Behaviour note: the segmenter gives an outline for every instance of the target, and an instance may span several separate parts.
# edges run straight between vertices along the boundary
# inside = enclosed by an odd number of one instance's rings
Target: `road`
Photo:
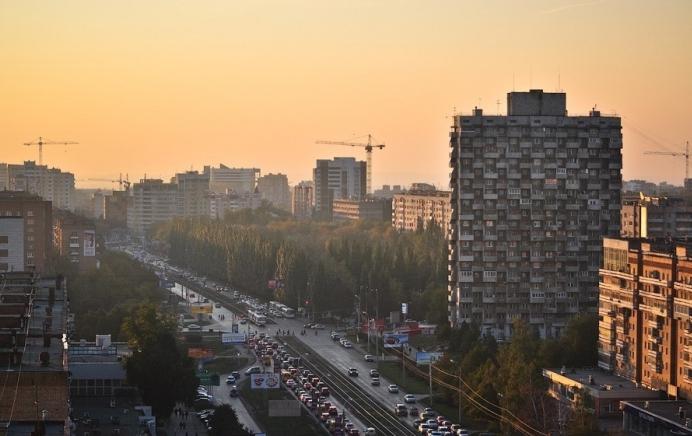
[[[275,335],[278,330],[286,330],[295,332],[295,338],[311,349],[316,354],[326,359],[335,370],[342,374],[346,374],[348,368],[355,367],[361,375],[353,380],[357,387],[379,402],[381,406],[390,412],[394,417],[393,408],[396,403],[404,403],[403,397],[408,393],[400,389],[398,394],[389,393],[387,387],[391,382],[380,376],[381,386],[375,387],[370,384],[369,370],[377,368],[376,363],[369,363],[364,360],[362,353],[355,348],[347,349],[340,345],[339,341],[332,341],[329,335],[329,330],[319,330],[316,335],[314,330],[308,330],[306,335],[298,334],[303,328],[303,321],[299,319],[271,318],[274,323],[263,329],[250,324],[240,325],[240,332],[245,333],[253,331],[264,331],[268,334]],[[239,313],[245,313],[246,307],[233,299],[226,293],[219,293],[214,288],[213,282],[211,288],[187,281],[177,273],[176,280],[187,284],[191,292],[195,294],[195,299],[188,299],[195,302],[199,300],[200,291],[212,304],[220,301],[222,307],[213,309],[211,324],[204,327],[216,330],[231,331],[231,326]],[[156,258],[155,263],[149,263],[152,267],[170,275],[173,271],[160,259]],[[184,295],[183,286],[177,283],[171,291],[178,295]],[[409,417],[397,419],[407,424],[411,430],[415,417]],[[363,423],[355,421],[356,428],[364,428]],[[336,403],[336,407],[341,408],[345,405]],[[421,410],[425,406],[414,404]]]

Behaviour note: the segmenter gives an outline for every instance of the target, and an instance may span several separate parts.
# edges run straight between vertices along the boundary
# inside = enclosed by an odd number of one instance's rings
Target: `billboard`
[[[213,351],[207,348],[188,348],[188,357],[190,357],[196,359],[200,359],[213,358],[214,356]]]
[[[408,313],[408,303],[401,303],[401,312],[405,317]]]
[[[301,408],[300,403],[296,400],[268,400],[269,406],[268,416],[273,417],[294,417],[301,416]]]
[[[433,363],[441,359],[444,353],[438,352],[416,352],[416,363],[420,365],[425,364],[425,365]]]
[[[398,333],[384,333],[383,338],[384,348],[400,348],[403,343],[408,343],[408,334]]]
[[[251,389],[275,389],[279,388],[280,384],[280,374],[270,373],[260,373],[256,374],[251,374]]]
[[[83,233],[83,257],[93,257],[96,255],[95,246],[95,231],[91,230],[85,230]]]
[[[246,340],[246,335],[243,333],[222,333],[221,338],[221,342],[225,344],[234,343],[244,343]]]
[[[190,313],[194,315],[195,314],[212,314],[213,312],[213,306],[210,304],[204,304],[196,303],[198,304],[194,304],[190,305]]]

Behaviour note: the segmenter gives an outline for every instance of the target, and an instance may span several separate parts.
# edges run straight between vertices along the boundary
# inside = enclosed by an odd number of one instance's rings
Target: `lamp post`
[[[373,289],[376,295],[375,310],[376,308],[375,327],[375,331],[376,351],[376,355],[379,356],[379,344],[378,323],[377,325],[379,318],[379,289]]]
[[[356,336],[356,340],[358,344],[359,342],[359,332],[361,324],[360,323],[360,297],[358,294],[354,294],[354,298],[357,300],[356,313],[357,319]]]

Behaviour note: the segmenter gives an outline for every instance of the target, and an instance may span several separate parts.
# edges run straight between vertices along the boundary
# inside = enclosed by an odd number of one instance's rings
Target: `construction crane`
[[[40,136],[37,141],[26,142],[22,145],[29,146],[38,145],[39,153],[39,165],[42,165],[43,161],[42,157],[43,145],[65,145],[78,144],[78,142],[72,141],[56,141],[48,140]]]
[[[114,183],[118,183],[120,187],[121,190],[128,191],[130,187],[131,183],[128,179],[129,177],[128,178],[127,174],[125,179],[122,178],[122,173],[119,178],[115,180],[111,179],[105,179],[93,178],[85,179],[86,181],[109,182]]]
[[[686,141],[685,152],[660,151],[645,151],[644,154],[651,155],[666,155],[676,157],[685,157],[685,180],[689,179],[689,165],[690,151],[689,147],[690,147],[689,141]]]
[[[368,134],[368,139],[367,143],[360,143],[340,141],[334,141],[320,140],[316,141],[317,144],[340,145],[365,148],[366,154],[366,192],[369,197],[372,193],[372,152],[374,148],[383,149],[386,144],[372,144],[373,138],[371,134]]]

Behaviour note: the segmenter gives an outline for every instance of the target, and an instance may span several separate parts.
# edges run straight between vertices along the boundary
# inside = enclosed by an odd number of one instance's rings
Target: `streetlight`
[[[357,323],[356,333],[356,337],[357,343],[359,343],[359,339],[360,321],[360,297],[358,294],[354,294],[354,298],[357,299],[358,303],[356,307]]]

